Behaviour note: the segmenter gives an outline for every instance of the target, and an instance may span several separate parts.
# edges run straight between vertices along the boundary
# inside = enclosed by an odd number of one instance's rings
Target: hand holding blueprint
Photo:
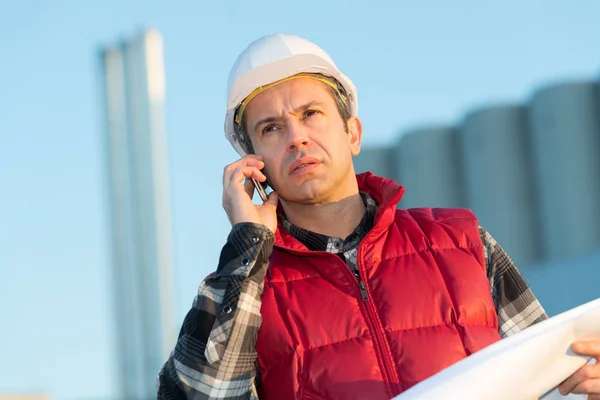
[[[541,398],[545,400],[572,399],[587,398],[579,395],[561,396],[556,388],[560,383],[589,361],[589,358],[574,354],[570,349],[571,344],[578,340],[600,338],[600,298],[556,316],[533,326],[511,337],[502,340],[474,354],[418,384],[395,398],[401,400],[457,399],[466,400],[493,399],[529,400]]]

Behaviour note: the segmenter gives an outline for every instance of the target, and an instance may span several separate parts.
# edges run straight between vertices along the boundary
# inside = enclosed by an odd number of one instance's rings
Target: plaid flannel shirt
[[[217,271],[209,276],[202,282],[192,307],[185,318],[175,349],[158,375],[158,399],[169,400],[192,399],[196,400],[213,399],[258,399],[257,389],[260,382],[256,361],[257,357],[255,346],[261,322],[260,307],[265,275],[275,236],[264,226],[250,223],[242,223],[234,226],[222,251]],[[484,247],[487,275],[490,283],[492,297],[497,311],[500,337],[508,337],[548,317],[513,262],[487,231],[480,227],[480,234]],[[356,275],[357,271],[357,252],[359,243],[373,226],[377,205],[373,199],[365,193],[361,192],[366,211],[361,221],[352,234],[345,239],[325,236],[296,227],[284,218],[283,223],[285,229],[311,250],[328,251],[339,255]]]

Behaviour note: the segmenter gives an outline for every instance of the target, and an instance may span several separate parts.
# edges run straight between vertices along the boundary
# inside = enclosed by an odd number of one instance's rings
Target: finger
[[[600,358],[600,340],[584,340],[580,341],[577,341],[573,343],[571,347],[574,352],[581,355],[590,356],[596,358]]]
[[[254,158],[250,158],[247,156],[233,163],[228,165],[224,168],[223,175],[223,185],[230,181],[232,176],[235,172],[238,169],[250,166],[256,167],[260,170],[264,168],[264,161],[260,159]]]
[[[256,167],[245,167],[241,168],[237,168],[232,174],[229,181],[224,184],[228,187],[232,185],[239,185],[243,183],[244,179],[252,177],[258,181],[262,182],[266,180],[266,176]]]
[[[235,163],[236,167],[246,167],[250,166],[257,167],[259,170],[264,168],[265,164],[264,163],[264,158],[265,157],[257,155],[252,154],[245,156],[239,160]]]
[[[248,167],[254,167],[260,170],[264,168],[264,164],[262,161],[252,160],[248,163],[240,161],[229,165],[224,168],[223,175],[223,184],[227,184],[231,180],[232,176],[236,173],[237,170]]]
[[[278,200],[279,198],[277,193],[273,191],[274,192],[269,193],[268,198],[263,204],[264,205],[268,205],[276,208],[278,204]]]
[[[571,393],[576,394],[600,394],[600,379],[587,379],[577,385]]]
[[[559,390],[561,394],[565,395],[571,393],[578,385],[587,380],[600,378],[599,365],[585,365],[579,369],[568,378],[564,382],[559,385]]]

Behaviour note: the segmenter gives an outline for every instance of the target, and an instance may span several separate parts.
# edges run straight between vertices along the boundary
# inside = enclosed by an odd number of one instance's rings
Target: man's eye
[[[307,110],[304,114],[304,118],[308,118],[317,114],[318,112],[315,110]]]
[[[264,134],[274,131],[276,129],[277,129],[276,125],[267,125],[262,131],[263,135]]]

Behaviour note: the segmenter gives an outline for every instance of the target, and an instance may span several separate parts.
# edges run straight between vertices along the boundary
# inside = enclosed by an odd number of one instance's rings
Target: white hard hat
[[[231,70],[228,81],[228,99],[225,126],[225,136],[241,156],[247,155],[235,132],[235,116],[236,110],[243,100],[257,89],[295,75],[305,73],[315,73],[334,78],[345,89],[352,116],[357,116],[358,110],[357,92],[356,88],[350,79],[341,73],[327,53],[315,44],[300,37],[281,34],[265,36],[253,42],[240,54]]]

